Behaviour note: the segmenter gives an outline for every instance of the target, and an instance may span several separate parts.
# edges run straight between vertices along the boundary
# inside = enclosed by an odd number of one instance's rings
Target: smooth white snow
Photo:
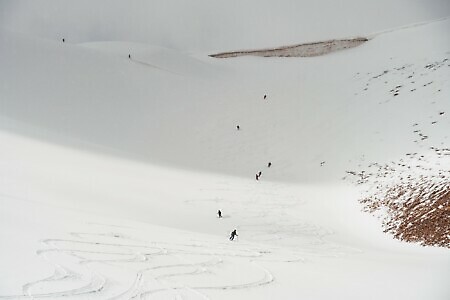
[[[448,250],[401,243],[384,234],[377,219],[360,211],[358,200],[366,189],[343,179],[349,171],[364,171],[372,162],[387,163],[404,158],[411,151],[431,158],[431,147],[449,148],[450,117],[450,50],[449,19],[436,20],[450,15],[448,1],[322,1],[311,3],[304,1],[199,1],[89,1],[63,2],[47,1],[0,1],[0,292],[0,299],[34,298],[129,299],[447,299],[449,295],[450,256]],[[351,49],[315,58],[278,58],[244,57],[226,60],[207,57],[217,51],[278,46],[359,35],[373,37],[367,44]],[[446,159],[430,162],[430,167],[445,168]],[[229,242],[228,235],[237,228],[238,240]],[[215,214],[221,208],[224,218],[218,219]],[[254,180],[256,172],[263,171],[259,181]],[[421,141],[416,128],[428,138]]]

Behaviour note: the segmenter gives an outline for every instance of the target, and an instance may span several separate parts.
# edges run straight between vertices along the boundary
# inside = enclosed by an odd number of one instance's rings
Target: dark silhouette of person
[[[256,177],[257,182],[259,180],[259,176],[257,172]]]
[[[128,55],[129,59],[131,59],[131,54]]]
[[[258,177],[260,177],[262,173],[261,170],[260,172],[259,170]]]
[[[267,95],[265,93],[263,99],[266,99]]]
[[[240,130],[240,126],[238,125],[236,126],[237,130]]]
[[[267,166],[270,168],[272,164],[271,161],[270,163],[269,161]]]
[[[62,40],[63,44],[65,41],[64,37]]]
[[[233,241],[236,235],[237,236],[238,236],[236,230],[236,229],[232,231],[229,239],[231,240],[229,241]]]
[[[217,213],[219,218],[222,218],[222,214],[221,210],[217,210],[219,211]]]

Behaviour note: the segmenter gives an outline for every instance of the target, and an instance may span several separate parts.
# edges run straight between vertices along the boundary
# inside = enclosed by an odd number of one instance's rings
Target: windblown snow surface
[[[136,1],[17,1],[0,1],[0,299],[450,299],[449,213],[450,129],[450,5],[448,1],[399,0],[243,1],[178,0]],[[369,39],[359,46],[313,57],[237,57],[221,60],[208,55],[244,49],[266,49],[358,37]],[[239,235],[233,242],[227,239],[234,228]],[[416,212],[404,225],[404,212]],[[220,208],[224,218],[215,216]]]

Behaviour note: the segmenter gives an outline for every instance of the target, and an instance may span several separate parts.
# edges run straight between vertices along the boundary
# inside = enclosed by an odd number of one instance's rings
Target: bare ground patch
[[[409,182],[404,182],[388,187],[385,192],[359,200],[364,205],[365,211],[372,213],[385,210],[383,221],[384,232],[390,233],[397,239],[426,245],[444,247],[450,248],[450,181],[446,179],[439,182],[429,177],[421,177]]]
[[[422,100],[424,105],[430,105],[429,109],[424,109],[422,113],[427,117],[420,120],[411,119],[407,134],[415,145],[414,150],[398,156],[396,160],[380,162],[366,162],[363,154],[359,159],[358,170],[348,170],[344,178],[365,189],[359,200],[363,206],[363,210],[378,217],[381,221],[384,232],[391,234],[394,238],[404,241],[417,243],[426,246],[436,246],[450,248],[450,150],[447,134],[441,134],[448,131],[448,122],[447,99],[442,95],[449,77],[448,68],[450,66],[446,51],[445,56],[422,64],[412,63],[404,63],[364,74],[356,73],[356,78],[365,79],[355,96],[360,94],[364,97],[369,88],[378,90],[379,99],[374,99],[380,105],[388,105],[392,102],[403,102],[408,106],[409,96],[417,91],[424,93]]]
[[[359,201],[363,206],[364,211],[374,215],[381,219],[384,232],[391,234],[395,238],[403,241],[416,243],[426,246],[436,246],[450,248],[450,169],[436,167],[436,161],[443,165],[448,166],[450,162],[450,149],[444,148],[430,155],[413,155],[407,154],[405,159],[385,164],[371,163],[365,170],[357,171],[347,171],[347,176],[343,179],[348,179],[357,185],[365,186],[368,188]]]
[[[226,58],[242,56],[280,57],[311,57],[324,55],[333,52],[345,49],[356,47],[368,41],[368,39],[363,37],[357,37],[359,38],[343,39],[336,39],[311,43],[307,43],[273,48],[251,50],[247,50],[224,52],[210,55],[211,57],[220,58]]]

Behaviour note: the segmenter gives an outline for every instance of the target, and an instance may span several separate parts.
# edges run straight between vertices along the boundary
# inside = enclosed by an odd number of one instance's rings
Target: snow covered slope
[[[343,171],[353,169],[364,159],[372,161],[388,161],[408,152],[417,152],[411,127],[416,122],[425,122],[424,118],[439,117],[437,113],[449,107],[444,86],[448,80],[448,70],[446,66],[435,71],[426,69],[425,65],[446,59],[449,40],[445,32],[449,21],[442,21],[425,26],[398,31],[380,36],[359,48],[318,58],[304,59],[241,59],[226,61],[205,57],[189,57],[179,52],[158,50],[134,44],[119,45],[114,53],[102,54],[101,48],[114,49],[110,43],[82,46],[44,40],[35,48],[36,39],[5,32],[1,33],[2,94],[5,100],[2,106],[2,115],[12,120],[7,126],[24,128],[14,122],[23,122],[30,125],[32,131],[42,127],[42,134],[58,142],[73,143],[81,141],[120,152],[124,155],[154,163],[251,177],[271,160],[276,167],[266,174],[269,179],[296,181],[305,181],[342,178]],[[446,135],[448,120],[444,114],[439,125],[423,124],[431,129],[438,140]],[[398,85],[404,86],[397,97],[391,91]],[[22,82],[27,88],[14,88],[16,81]],[[381,51],[387,45],[393,45],[389,51]],[[384,77],[372,78],[388,70]],[[326,168],[320,168],[321,161],[326,161]],[[267,101],[263,100],[263,94],[268,94]],[[382,151],[388,144],[390,151]],[[238,133],[235,125],[241,125]]]
[[[304,1],[177,1],[71,1],[0,1],[0,270],[0,299],[33,298],[128,299],[134,298],[189,299],[330,299],[447,299],[450,294],[446,281],[450,274],[449,250],[401,243],[382,233],[378,220],[361,212],[358,200],[370,186],[352,184],[354,178],[375,185],[365,177],[376,166],[405,164],[394,176],[449,170],[449,155],[436,155],[435,149],[450,149],[450,36],[449,3],[445,1],[347,1],[343,4],[327,0],[311,3]],[[369,41],[358,47],[313,58],[242,57],[218,60],[207,55],[223,51],[270,47],[354,36],[370,37]],[[236,228],[240,237],[233,244],[227,240],[229,232]],[[214,216],[219,208],[225,214],[221,220]],[[428,170],[415,168],[426,160]],[[258,182],[254,177],[259,170],[262,174]]]

